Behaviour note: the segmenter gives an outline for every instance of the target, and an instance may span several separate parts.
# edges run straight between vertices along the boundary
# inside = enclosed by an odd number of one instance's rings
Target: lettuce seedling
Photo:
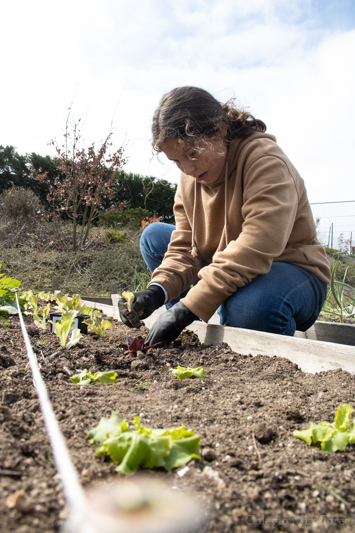
[[[125,291],[121,293],[123,294],[122,295],[126,300],[125,304],[124,304],[127,308],[127,312],[126,310],[124,314],[131,326],[137,328],[138,330],[141,326],[140,317],[143,314],[144,310],[136,311],[132,308],[132,307],[135,297],[134,293],[129,291]]]
[[[41,307],[36,309],[36,312],[33,313],[33,318],[36,325],[42,329],[46,330],[47,319],[50,313],[50,304],[48,303],[46,307]]]
[[[70,381],[75,384],[82,385],[86,385],[93,382],[99,382],[105,384],[115,384],[116,382],[117,373],[112,371],[102,372],[96,372],[93,376],[90,371],[88,372],[86,368],[80,373],[70,377]]]
[[[41,298],[42,300],[41,293],[35,294],[31,291],[26,291],[20,295],[25,299],[26,303],[25,305],[25,309],[31,308],[34,322],[40,328],[45,330],[47,325],[47,320],[50,313],[50,305],[49,301],[45,307],[38,307],[38,299]],[[31,314],[31,311],[25,311],[25,314]]]
[[[30,306],[32,309],[32,314],[34,314],[38,307],[38,300],[42,300],[46,304],[56,304],[55,297],[52,293],[46,293],[42,291],[36,294],[31,290],[21,292],[21,297],[25,303],[24,306],[25,314],[31,314],[27,310]]]
[[[123,293],[122,291],[122,295],[126,300],[125,306],[127,307],[128,311],[131,311],[134,300],[135,297],[133,292],[128,291],[124,291]]]
[[[39,298],[45,302],[43,303],[55,304],[56,302],[55,298],[55,294],[48,292],[40,291],[38,294],[38,298]]]
[[[124,348],[124,354],[134,353],[135,354],[139,351],[143,352],[147,351],[151,348],[157,345],[146,346],[144,345],[145,341],[145,338],[133,338],[127,335],[126,339],[126,343],[120,344],[120,347]]]
[[[29,291],[22,291],[20,295],[20,296],[24,301],[24,308],[26,311],[29,305],[30,305],[29,302],[30,297],[34,295],[33,291],[31,290],[27,290]],[[26,312],[25,314],[27,314]]]
[[[72,294],[74,295],[70,298],[72,299],[67,299],[66,303],[67,309],[71,310],[75,310],[79,311],[81,306],[81,298],[79,294]]]
[[[0,273],[0,318],[3,322],[8,323],[7,319],[3,316],[7,314],[14,315],[18,313],[17,308],[16,302],[16,298],[15,294],[19,292],[20,281],[10,277],[5,277],[5,273]],[[19,299],[20,306],[23,308],[24,303],[23,299]],[[1,262],[0,265],[1,268]]]
[[[67,344],[67,338],[70,331],[73,327],[75,323],[75,318],[77,315],[77,311],[67,311],[63,313],[60,321],[55,322],[49,321],[54,326],[56,335],[57,335],[60,341],[62,348],[70,349],[72,347],[79,341],[82,336],[79,329],[74,329],[72,332],[70,341]]]
[[[55,293],[54,297],[55,299],[57,310],[58,308],[61,312],[62,311],[68,310],[67,304],[68,296],[69,298],[68,294],[64,294],[59,291],[60,292]]]
[[[77,311],[77,314],[81,314],[92,315],[93,313],[93,307],[88,307],[83,303],[81,298],[79,294],[75,294],[70,298],[66,293],[65,295],[60,292],[54,295],[55,300],[57,309],[62,312],[70,310]]]
[[[38,295],[37,295],[31,292],[33,291],[28,291],[27,296],[27,305],[26,307],[30,306],[32,308],[33,314],[36,312],[37,312],[38,306]]]
[[[110,327],[112,327],[112,323],[107,320],[103,319],[101,315],[101,311],[95,310],[92,314],[90,319],[83,323],[87,324],[89,330],[93,331],[101,337],[104,337],[106,330]]]
[[[81,304],[79,311],[79,314],[92,316],[94,312],[94,310],[92,306],[89,307],[85,304]]]
[[[162,467],[167,470],[183,466],[193,459],[201,459],[199,451],[200,437],[194,434],[193,430],[188,430],[184,427],[168,429],[156,429],[148,428],[140,424],[140,420],[138,416],[133,419],[134,430],[130,429],[126,420],[121,420],[118,412],[112,411],[110,419],[103,417],[97,426],[87,433],[91,444],[101,444],[96,452],[100,457],[108,455],[117,466],[116,471],[129,475],[134,475],[139,468],[151,468]]]
[[[186,368],[179,366],[175,369],[171,368],[170,367],[169,372],[174,374],[178,379],[197,378],[206,378],[207,376],[207,372],[201,366],[196,368],[192,368],[188,367]]]
[[[355,421],[350,429],[351,415],[354,409],[348,404],[341,404],[337,409],[333,423],[325,422],[320,422],[320,424],[310,423],[309,429],[303,430],[296,430],[293,432],[293,436],[304,441],[309,445],[320,443],[321,449],[328,452],[343,451],[349,443],[355,443]]]

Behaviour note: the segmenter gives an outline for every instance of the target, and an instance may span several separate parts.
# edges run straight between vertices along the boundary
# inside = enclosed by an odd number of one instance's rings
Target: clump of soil
[[[272,356],[253,356],[235,353],[224,343],[214,346],[201,345],[196,336],[185,331],[174,344],[154,348],[145,353],[125,354],[121,346],[126,336],[145,335],[147,330],[131,330],[115,320],[103,339],[91,334],[84,336],[78,345],[68,351],[62,349],[56,335],[33,326],[31,317],[25,317],[32,344],[74,464],[85,488],[98,478],[108,481],[119,477],[112,462],[99,459],[87,437],[87,432],[97,425],[102,416],[109,417],[113,409],[129,421],[139,414],[143,424],[153,427],[170,427],[184,425],[200,435],[202,460],[190,462],[184,472],[156,470],[153,475],[179,490],[188,489],[209,508],[209,517],[201,533],[224,532],[277,531],[289,532],[308,531],[355,531],[355,478],[354,471],[355,449],[352,444],[343,452],[328,454],[293,437],[291,431],[308,427],[310,421],[332,421],[340,403],[354,404],[354,375],[339,369],[307,375],[288,359]],[[22,533],[55,532],[61,529],[65,515],[65,503],[59,478],[54,465],[17,317],[15,315],[7,328],[0,327],[1,400],[0,405],[1,436],[0,441],[0,518],[2,531]],[[81,387],[70,383],[69,376],[85,368],[91,371],[115,370],[118,375],[117,385],[93,384]],[[177,366],[202,367],[207,371],[207,379],[177,380],[168,370]],[[16,491],[19,504],[10,505]]]

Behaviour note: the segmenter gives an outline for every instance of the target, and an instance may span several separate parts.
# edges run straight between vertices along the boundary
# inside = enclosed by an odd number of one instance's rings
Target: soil
[[[69,350],[62,349],[55,334],[36,328],[30,316],[25,316],[26,326],[59,423],[82,484],[86,489],[98,478],[106,484],[128,478],[115,472],[115,465],[98,457],[86,434],[114,410],[130,422],[139,414],[143,424],[152,427],[177,427],[183,425],[194,430],[201,438],[201,460],[192,460],[186,467],[167,472],[158,469],[150,472],[153,478],[167,483],[167,491],[184,494],[187,490],[193,494],[206,519],[200,533],[226,532],[273,531],[293,532],[304,531],[355,531],[355,446],[350,444],[344,452],[326,453],[293,437],[292,430],[308,428],[310,422],[333,421],[335,411],[342,402],[354,405],[354,375],[340,369],[308,375],[286,358],[236,354],[224,343],[214,346],[201,345],[194,333],[185,331],[174,344],[152,348],[147,353],[125,354],[121,345],[127,336],[146,336],[147,329],[131,330],[115,320],[103,339],[91,333],[83,336],[79,344]],[[55,469],[17,316],[11,316],[9,327],[0,326],[1,401],[0,406],[1,433],[0,438],[0,522],[2,532],[32,533],[60,531],[66,518],[65,502],[59,477]],[[93,384],[84,386],[72,385],[68,376],[86,368],[91,371],[115,370],[118,375],[116,385]],[[202,367],[207,371],[207,379],[177,380],[168,370],[177,366]],[[15,506],[9,497],[21,489],[22,497]]]

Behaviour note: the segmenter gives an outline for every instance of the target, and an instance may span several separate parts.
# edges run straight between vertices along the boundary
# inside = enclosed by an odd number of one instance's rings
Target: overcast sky
[[[115,147],[125,143],[126,171],[178,182],[179,171],[161,155],[160,162],[151,154],[150,129],[152,116],[161,96],[172,88],[183,85],[196,85],[208,90],[221,102],[235,96],[238,104],[265,122],[305,180],[310,203],[355,200],[355,103],[355,0],[30,0],[0,0],[1,26],[0,36],[1,58],[0,145],[14,145],[20,154],[34,152],[44,155],[54,155],[50,140],[61,141],[68,109],[72,104],[74,120],[82,119],[82,134],[87,145],[105,139],[113,122]],[[335,205],[313,206],[315,216],[322,216],[320,225],[325,240],[333,221],[335,236],[342,230],[348,239],[351,230],[355,241],[355,202]]]

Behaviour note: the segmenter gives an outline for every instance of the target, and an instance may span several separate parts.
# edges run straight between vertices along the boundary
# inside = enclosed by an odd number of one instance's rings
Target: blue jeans
[[[261,331],[292,336],[296,330],[305,331],[315,322],[323,306],[327,292],[327,285],[314,274],[304,269],[289,263],[274,262],[269,272],[258,276],[224,301],[218,310],[221,325]],[[151,273],[161,264],[175,226],[163,223],[153,223],[146,228],[141,237],[140,246],[142,255]],[[187,290],[177,298],[168,303],[167,308],[173,305],[189,291]]]

